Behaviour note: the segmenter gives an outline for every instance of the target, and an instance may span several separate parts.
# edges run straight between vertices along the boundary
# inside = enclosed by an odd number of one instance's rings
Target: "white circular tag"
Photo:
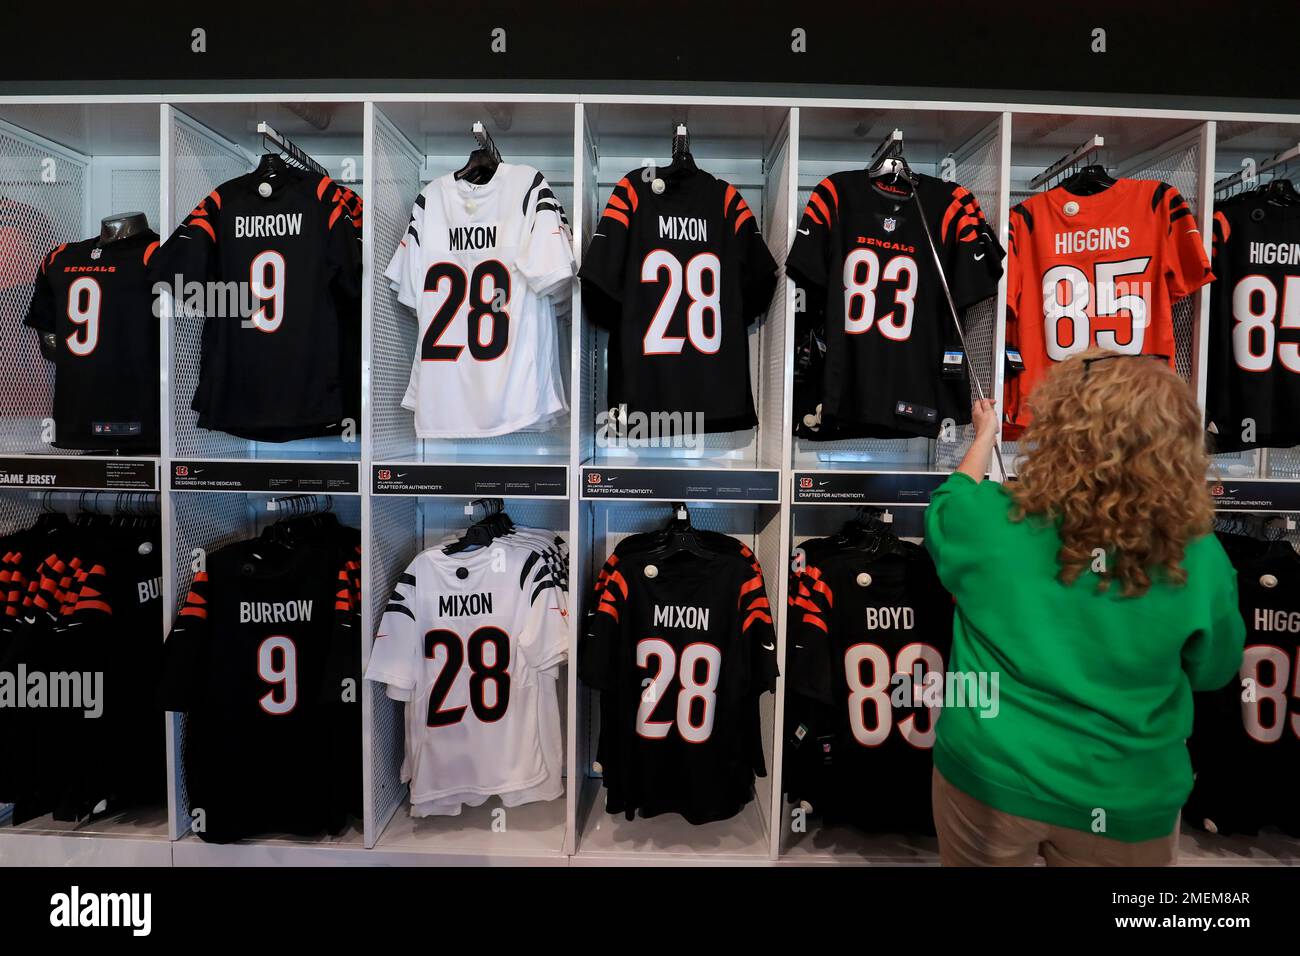
[[[602,764],[598,761],[593,761],[592,766],[593,772],[598,773],[603,773],[603,768]]]
[[[807,414],[803,416],[803,423],[808,427],[813,427],[819,424],[819,420],[818,417],[812,414]]]
[[[655,178],[651,184],[652,191],[656,194],[663,194],[666,188],[666,184],[662,178]]]
[[[470,199],[465,201],[465,208],[468,213],[473,214],[478,208],[475,200]]]
[[[1266,588],[1273,588],[1277,586],[1278,580],[1273,574],[1263,574],[1260,578],[1260,585]]]
[[[866,587],[872,585],[872,576],[866,572],[861,572],[856,577],[856,582],[859,586]]]
[[[812,804],[805,800],[801,800],[799,805],[801,810],[806,814],[811,814],[814,808],[813,808]]]
[[[658,571],[657,567],[652,564],[646,566],[644,569],[644,575],[648,578],[654,579],[653,578],[657,577]]]
[[[1065,203],[1063,207],[1063,211],[1066,215],[1071,216],[1077,215],[1080,209],[1078,202],[1071,200]]]
[[[263,182],[258,185],[258,192],[261,197],[266,198],[270,197],[272,194],[272,187],[268,182]]]
[[[138,553],[142,555],[147,555],[151,553],[153,549],[152,543],[148,541],[144,541],[138,547]]]

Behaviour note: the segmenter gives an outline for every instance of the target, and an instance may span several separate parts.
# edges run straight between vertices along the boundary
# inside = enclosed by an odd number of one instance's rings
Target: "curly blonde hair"
[[[1213,509],[1206,482],[1208,466],[1200,413],[1191,390],[1162,360],[1149,356],[1121,356],[1098,348],[1064,360],[1035,388],[1030,402],[1034,416],[1022,439],[1028,451],[1009,490],[1014,502],[1013,521],[1036,515],[1057,522],[1062,543],[1058,555],[1060,580],[1070,584],[1092,565],[1100,548],[1106,556],[1098,587],[1104,591],[1118,580],[1126,597],[1146,593],[1156,571],[1171,583],[1184,584],[1187,576],[1181,565],[1187,543],[1212,529]]]

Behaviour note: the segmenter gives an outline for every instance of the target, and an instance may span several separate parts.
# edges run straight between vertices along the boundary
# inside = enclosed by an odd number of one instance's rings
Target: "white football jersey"
[[[421,553],[400,577],[382,617],[365,676],[386,685],[389,698],[406,702],[406,753],[402,777],[410,783],[410,798],[414,813],[455,813],[460,802],[476,805],[488,796],[499,795],[510,805],[534,799],[552,799],[563,790],[557,769],[563,764],[556,676],[568,652],[567,610],[550,563],[530,546],[501,539],[485,547],[448,556],[439,548]]]
[[[571,238],[562,208],[541,173],[529,166],[502,163],[488,182],[479,186],[446,174],[428,184],[415,201],[408,229],[385,273],[402,303],[416,311],[419,327],[411,376],[402,405],[415,413],[415,431],[420,438],[480,438],[548,427],[567,407],[561,377],[556,305],[551,296],[568,296],[575,271]]]

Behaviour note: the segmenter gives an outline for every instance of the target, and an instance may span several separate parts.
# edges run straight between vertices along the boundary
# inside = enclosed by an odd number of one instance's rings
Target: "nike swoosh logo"
[[[810,235],[810,229],[797,228],[797,233],[804,235]]]
[[[763,643],[763,648],[767,650],[774,650],[775,648],[774,644]]]
[[[985,254],[982,253],[978,255],[974,255],[973,258],[977,261],[982,260],[980,259],[984,258]]]

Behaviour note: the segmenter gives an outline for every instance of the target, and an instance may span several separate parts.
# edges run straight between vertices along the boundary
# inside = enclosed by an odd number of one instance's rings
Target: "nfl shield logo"
[[[102,248],[96,247],[92,249],[90,256],[93,260],[97,260],[101,257],[102,253]]]
[[[883,220],[883,227],[886,232],[893,232],[896,227],[896,219],[892,217],[888,217]]]

